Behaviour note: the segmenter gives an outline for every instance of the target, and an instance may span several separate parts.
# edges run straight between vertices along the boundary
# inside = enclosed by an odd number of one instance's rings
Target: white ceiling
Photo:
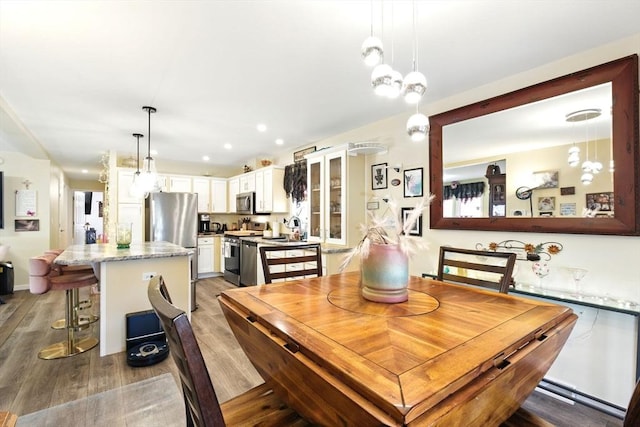
[[[372,3],[368,0],[180,1],[26,1],[0,0],[0,151],[21,151],[35,157],[51,157],[71,178],[82,179],[81,169],[89,169],[92,179],[98,175],[100,155],[111,148],[126,155],[135,154],[134,131],[147,135],[147,117],[141,106],[152,105],[159,111],[151,117],[151,143],[160,167],[195,174],[213,173],[224,166],[237,168],[255,158],[271,157],[389,116],[413,111],[401,101],[376,98],[369,85],[370,70],[360,61],[360,44],[370,33]],[[419,69],[427,75],[429,87],[425,102],[430,103],[479,86],[638,33],[639,0],[467,0],[417,1]],[[411,1],[373,1],[374,33],[379,36],[384,9],[384,41],[389,53],[392,33],[394,42],[394,67],[404,74],[411,70]],[[263,134],[255,129],[260,121],[269,127]],[[285,146],[275,146],[275,138],[283,138]],[[205,154],[212,158],[207,164],[200,159]],[[227,142],[234,146],[230,151],[222,147]]]

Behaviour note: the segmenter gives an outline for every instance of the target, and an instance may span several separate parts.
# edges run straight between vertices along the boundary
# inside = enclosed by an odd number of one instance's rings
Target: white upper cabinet
[[[364,161],[362,156],[350,156],[345,148],[337,147],[333,149],[324,150],[320,153],[307,155],[307,169],[308,213],[309,221],[308,240],[340,245],[355,245],[360,237],[358,231],[359,225],[364,223]]]
[[[213,178],[211,180],[211,184],[210,213],[227,213],[227,179]],[[234,204],[235,202],[235,196],[234,198]]]
[[[192,178],[188,176],[169,176],[169,187],[168,191],[173,192],[193,192]]]
[[[256,191],[255,178],[255,172],[250,172],[239,176],[239,182],[240,187],[239,191],[240,193],[247,192],[251,192]]]
[[[204,213],[211,212],[210,206],[211,192],[211,186],[209,178],[193,178],[193,192],[198,193],[198,212],[202,212]]]
[[[284,170],[285,169],[271,166],[259,169],[255,173],[256,212],[260,213],[281,212],[288,212],[288,205],[285,191],[283,186]]]
[[[240,191],[240,177],[234,177],[227,180],[228,187],[227,185],[228,193],[228,207],[227,211],[230,213],[236,213],[236,196]]]

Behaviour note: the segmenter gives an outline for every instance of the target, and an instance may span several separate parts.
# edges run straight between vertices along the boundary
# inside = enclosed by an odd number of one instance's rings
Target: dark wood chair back
[[[179,370],[184,398],[188,426],[225,426],[223,415],[203,358],[186,313],[171,304],[168,291],[161,275],[152,278],[148,287],[148,298],[154,310],[159,317],[168,340],[170,352]]]
[[[438,280],[472,285],[494,289],[502,293],[508,293],[516,258],[516,253],[473,250],[442,246],[440,250],[439,264],[437,278]],[[467,274],[473,272],[478,274]]]
[[[636,384],[634,391],[630,400],[624,420],[623,427],[635,427],[640,426],[640,380]]]
[[[320,243],[314,244],[285,245],[263,246],[259,248],[265,279],[265,283],[270,284],[273,280],[300,277],[317,277],[322,276],[322,260]],[[292,255],[299,251],[300,255]]]
[[[160,319],[169,343],[170,352],[179,370],[185,404],[187,427],[213,427],[236,426],[307,427],[309,423],[279,398],[267,383],[263,383],[239,395],[220,404],[216,395],[201,352],[186,313],[171,304],[168,291],[161,274],[151,279],[148,286],[148,297],[153,308]]]

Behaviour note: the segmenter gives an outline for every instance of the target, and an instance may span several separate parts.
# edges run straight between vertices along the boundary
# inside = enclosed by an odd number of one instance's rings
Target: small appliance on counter
[[[199,213],[198,216],[198,232],[202,234],[211,233],[211,230],[210,215],[205,213]]]

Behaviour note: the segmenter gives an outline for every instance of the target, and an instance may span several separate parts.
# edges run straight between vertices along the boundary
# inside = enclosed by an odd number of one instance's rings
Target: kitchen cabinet
[[[364,156],[349,156],[346,145],[307,155],[307,172],[308,212],[309,223],[308,240],[344,246],[354,246],[360,238],[359,225],[365,222],[364,192]]]
[[[255,191],[256,187],[255,182],[255,172],[250,172],[240,175],[239,180],[240,189],[239,190],[241,193],[246,192],[251,192]]]
[[[193,192],[198,193],[198,212],[202,212],[206,213],[211,212],[210,206],[211,190],[211,183],[209,178],[193,178]]]
[[[227,213],[227,179],[213,178],[211,180],[211,187],[210,208],[209,212],[214,213]],[[234,197],[234,203],[235,201],[235,195]]]
[[[192,178],[188,176],[169,176],[169,187],[168,191],[173,192],[193,192],[192,183]]]
[[[228,195],[228,207],[227,211],[230,213],[236,213],[236,195],[240,192],[239,190],[240,186],[239,181],[240,183],[240,177],[235,177],[229,179],[227,183]]]
[[[205,237],[207,238],[199,237],[198,240],[198,278],[210,276],[214,273],[214,237]]]
[[[284,168],[270,166],[255,171],[256,212],[264,213],[279,212],[288,212],[288,203],[283,185],[284,173]]]

